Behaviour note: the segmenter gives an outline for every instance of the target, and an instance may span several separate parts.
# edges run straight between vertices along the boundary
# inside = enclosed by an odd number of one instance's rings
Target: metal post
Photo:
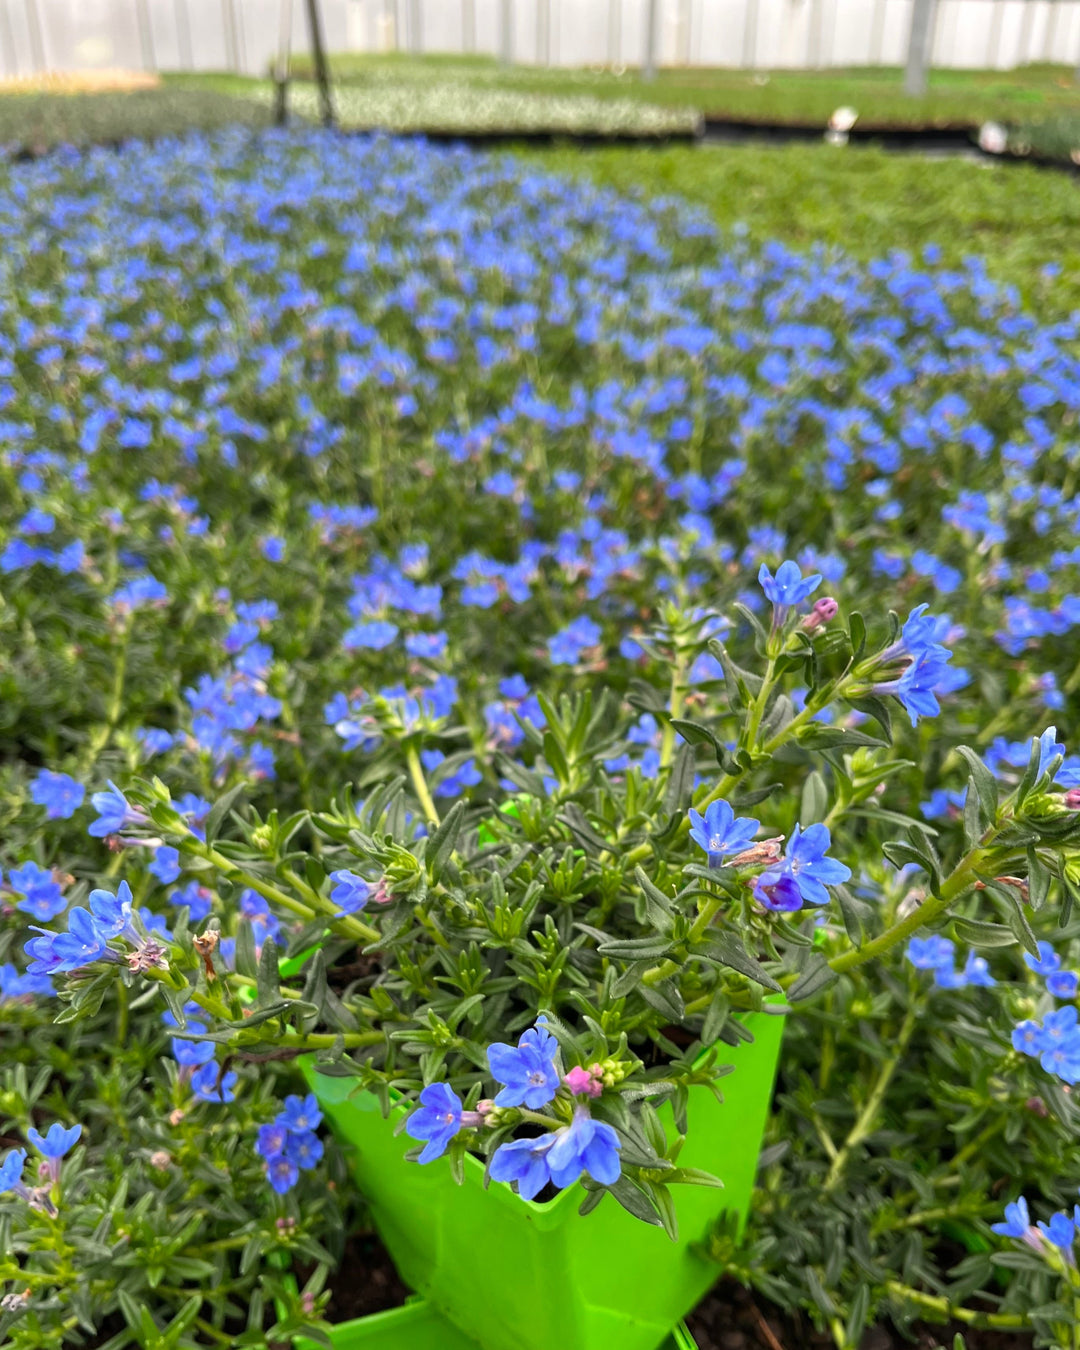
[[[288,119],[288,87],[293,19],[293,9],[292,0],[281,0],[279,12],[278,44],[275,73],[275,126],[286,126]]]
[[[31,56],[35,72],[40,72],[47,69],[47,61],[45,47],[43,24],[37,0],[26,0],[27,27],[31,50]]]
[[[512,0],[501,0],[500,11],[500,63],[507,66],[513,64],[514,54],[513,25],[513,5]]]
[[[608,46],[609,64],[613,66],[621,65],[622,31],[622,0],[609,0],[608,23]]]
[[[928,82],[928,68],[930,60],[930,50],[933,34],[933,22],[936,10],[936,0],[914,0],[903,91],[908,95],[916,98],[926,94]]]
[[[758,0],[745,0],[742,67],[752,69],[756,66],[758,22]]]
[[[243,16],[243,4],[238,0],[234,11],[236,26],[236,49],[237,71],[242,74],[246,71],[246,43]]]
[[[328,128],[333,126],[334,118],[329,75],[324,46],[318,0],[306,0],[306,5],[309,35],[319,93],[320,113],[323,126]]]
[[[410,53],[419,54],[423,52],[423,35],[422,31],[423,23],[420,0],[410,0],[408,12],[408,27],[409,31],[408,40]]]
[[[657,73],[657,34],[658,0],[646,0],[645,45],[645,54],[641,77],[648,82],[654,81]]]
[[[193,64],[190,21],[187,5],[187,0],[174,0],[174,5],[177,35],[178,57],[182,67],[191,68]]]
[[[475,0],[462,0],[462,28],[463,50],[468,53],[476,52],[476,23]]]

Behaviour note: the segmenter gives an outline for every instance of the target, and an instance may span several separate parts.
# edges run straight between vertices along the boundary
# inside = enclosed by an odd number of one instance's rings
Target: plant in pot
[[[194,926],[184,914],[166,943],[134,914],[127,882],[92,892],[89,905],[29,944],[34,969],[67,975],[65,1018],[97,1006],[113,985],[157,986],[181,1028],[195,1003],[200,1027],[191,1040],[215,1046],[221,1074],[234,1064],[297,1060],[321,1109],[352,1148],[352,1167],[403,1279],[429,1300],[429,1310],[483,1350],[657,1348],[716,1277],[699,1246],[720,1221],[737,1230],[747,1215],[785,1013],[931,926],[959,915],[969,934],[1030,936],[1021,905],[1024,874],[1043,895],[1076,834],[1077,818],[1052,786],[1062,758],[1052,730],[1034,741],[1028,769],[1006,797],[975,752],[959,751],[970,773],[963,852],[947,867],[923,824],[881,804],[890,783],[909,763],[895,754],[890,702],[898,699],[912,722],[935,715],[950,655],[924,606],[887,624],[873,645],[859,613],[841,625],[834,600],[807,603],[819,582],[790,562],[760,580],[772,610],[769,628],[741,605],[733,619],[670,607],[643,646],[671,669],[668,691],[634,680],[623,693],[639,715],[630,723],[611,692],[537,699],[515,754],[494,752],[504,796],[458,802],[441,818],[434,799],[469,757],[453,748],[469,730],[422,696],[354,700],[347,711],[374,745],[363,804],[344,789],[328,811],[262,819],[230,790],[196,830],[157,779],[101,794],[100,810],[122,832],[131,876],[160,847],[176,848],[179,869],[213,898],[212,913]],[[925,891],[887,897],[848,890],[847,845],[874,846],[897,866],[925,873]],[[287,1128],[258,1139],[274,1187],[286,1193],[304,1163]],[[758,656],[739,666],[715,632],[737,625]],[[704,655],[713,662],[711,683],[689,685],[688,674]],[[1001,910],[1005,926],[974,918],[987,903]]]

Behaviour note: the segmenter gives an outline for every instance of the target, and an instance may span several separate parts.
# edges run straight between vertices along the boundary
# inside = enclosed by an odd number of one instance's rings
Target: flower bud
[[[160,1171],[164,1171],[168,1169],[172,1162],[172,1156],[167,1150],[155,1150],[151,1155],[149,1161],[151,1166]]]
[[[1075,787],[1068,790],[1064,797],[1064,804],[1067,809],[1074,810],[1080,810],[1080,788]]]
[[[831,597],[822,597],[815,602],[810,613],[802,620],[802,628],[809,633],[826,624],[836,616],[839,607],[837,601]]]

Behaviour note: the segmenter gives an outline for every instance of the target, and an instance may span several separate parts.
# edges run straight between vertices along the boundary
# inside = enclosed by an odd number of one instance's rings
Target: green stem
[[[129,1001],[127,988],[121,981],[117,981],[117,990],[118,1008],[116,1038],[115,1042],[118,1049],[122,1050],[126,1044],[129,1020]]]
[[[422,808],[429,822],[437,827],[440,825],[440,818],[428,788],[415,744],[409,744],[406,749],[406,763],[414,790]]]
[[[88,744],[80,762],[79,777],[85,776],[93,767],[100,753],[106,746],[120,719],[123,705],[123,696],[132,626],[130,617],[123,630],[122,639],[116,654],[111,692],[107,706],[105,720],[97,729]]]
[[[752,706],[749,719],[742,740],[743,747],[752,752],[772,688],[775,675],[775,657],[770,656],[761,686]]]
[[[683,678],[684,676],[683,661],[677,652],[672,667],[668,710],[670,719],[677,719],[681,716],[684,692]],[[672,762],[675,740],[675,729],[671,720],[664,724],[660,755],[660,768],[668,768]]]
[[[944,913],[954,901],[967,892],[974,883],[975,873],[987,854],[989,844],[998,830],[993,829],[984,836],[983,841],[960,862],[941,887],[940,892],[927,898],[908,915],[869,943],[831,959],[829,963],[833,970],[842,973],[881,956]]]
[[[331,901],[320,896],[291,872],[287,872],[288,880],[312,898],[312,905],[306,904],[266,881],[249,873],[208,844],[204,844],[192,834],[185,845],[217,868],[229,880],[242,882],[259,894],[302,919],[309,920],[319,912],[327,917],[328,926],[335,932],[365,943],[376,941],[380,936],[378,931],[350,915],[335,918],[337,912]]]
[[[518,1110],[522,1120],[539,1125],[549,1130],[556,1130],[562,1128],[566,1123],[519,1106]]]
[[[699,940],[718,912],[725,898],[722,894],[703,903],[686,939],[686,946],[691,946]],[[642,976],[642,982],[651,986],[682,969],[685,962],[676,961],[668,957],[662,962],[646,971]]]
[[[913,1005],[907,1013],[895,1043],[894,1051],[882,1066],[875,1084],[864,1106],[842,1146],[833,1159],[823,1187],[825,1193],[831,1192],[839,1180],[845,1165],[851,1153],[873,1130],[883,1099],[917,1023],[917,1008]]]
[[[1024,1328],[1029,1325],[1026,1317],[1022,1314],[987,1313],[953,1305],[943,1297],[933,1296],[914,1289],[898,1281],[888,1281],[885,1286],[889,1293],[938,1314],[944,1319],[952,1318],[978,1329],[997,1329]]]

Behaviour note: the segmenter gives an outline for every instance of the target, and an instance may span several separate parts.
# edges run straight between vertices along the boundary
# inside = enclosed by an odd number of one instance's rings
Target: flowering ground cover
[[[624,1210],[677,1238],[685,1194],[715,1185],[693,1156],[694,1096],[719,1085],[752,1017],[785,1020],[779,1080],[746,1236],[719,1199],[706,1246],[720,1268],[854,1348],[872,1323],[955,1318],[973,1331],[1031,1328],[1045,1345],[1074,1345],[1077,1029],[1080,768],[1072,716],[1080,675],[1076,478],[1080,323],[1061,309],[1038,314],[975,257],[799,251],[727,230],[679,196],[634,197],[516,160],[384,139],[236,132],[9,166],[0,183],[0,695],[0,1011],[0,1338],[12,1347],[261,1344],[316,1333],[346,1232],[364,1222],[363,1200],[295,1062],[301,1054],[395,1107],[415,1166],[476,1173],[526,1199]]]

